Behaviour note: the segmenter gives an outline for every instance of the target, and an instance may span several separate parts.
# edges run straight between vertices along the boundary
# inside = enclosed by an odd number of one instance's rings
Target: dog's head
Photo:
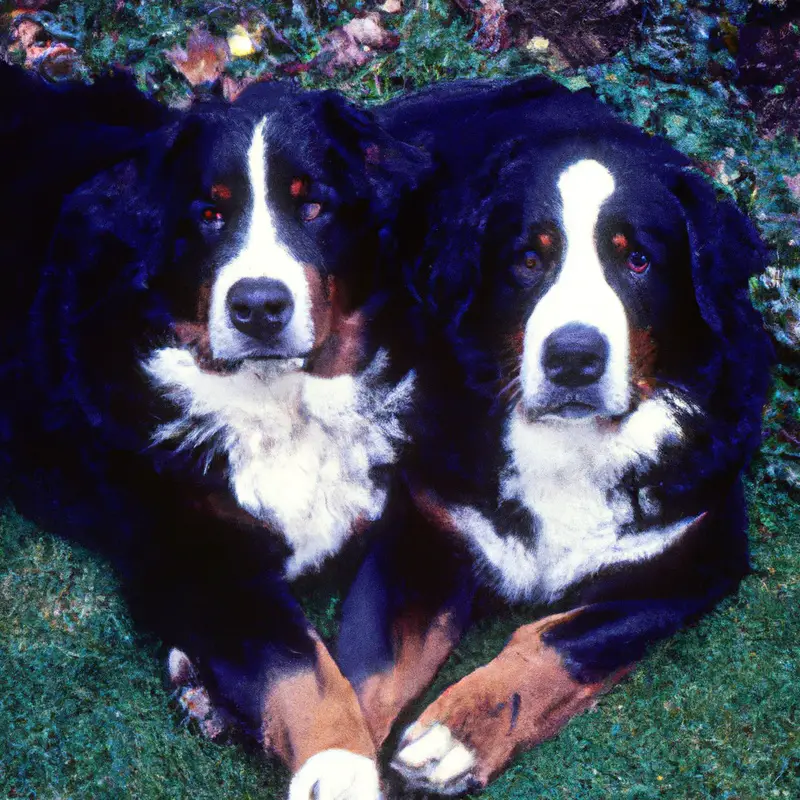
[[[373,287],[382,238],[394,208],[425,162],[419,152],[390,138],[364,113],[331,92],[304,92],[267,84],[250,88],[233,106],[203,107],[154,137],[153,175],[172,231],[169,237],[170,261],[155,279],[174,304],[178,333],[207,368],[231,368],[247,359],[310,359],[318,353],[331,331],[336,314],[347,314],[365,302]]]
[[[740,466],[758,442],[760,413],[766,389],[770,347],[748,296],[748,280],[765,266],[765,250],[753,226],[729,199],[720,199],[707,180],[693,170],[688,159],[664,143],[614,119],[596,100],[569,97],[536,102],[509,114],[470,174],[437,189],[429,208],[436,220],[409,275],[413,325],[438,363],[429,365],[425,354],[418,374],[431,411],[415,433],[422,445],[419,469],[432,481],[451,473],[488,486],[500,468],[498,441],[512,416],[524,425],[588,425],[623,422],[655,395],[682,398],[680,428],[690,407],[695,419],[702,417],[706,440],[725,441],[712,458]]]
[[[661,145],[653,146],[621,129],[561,139],[555,144],[536,137],[511,143],[487,162],[484,175],[441,203],[451,209],[450,227],[440,231],[415,280],[428,282],[418,291],[479,374],[472,383],[517,406],[529,421],[625,417],[659,385],[677,385],[702,394],[712,391],[720,362],[737,356],[731,350],[743,324],[751,336],[759,324],[746,296],[749,277],[764,266],[764,250],[752,225],[728,200],[720,201],[704,180],[693,173],[683,157]]]

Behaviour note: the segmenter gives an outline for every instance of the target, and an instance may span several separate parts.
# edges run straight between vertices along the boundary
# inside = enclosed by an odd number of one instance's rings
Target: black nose
[[[234,327],[246,335],[262,341],[269,340],[285,328],[292,316],[294,307],[292,295],[287,286],[280,281],[268,278],[243,278],[232,285],[227,294],[227,305],[229,317]]]
[[[558,329],[548,336],[544,343],[542,357],[542,363],[546,377],[553,383],[561,386],[575,388],[589,385],[597,381],[605,372],[608,359],[609,349],[607,338],[598,329],[579,323],[571,323]]]

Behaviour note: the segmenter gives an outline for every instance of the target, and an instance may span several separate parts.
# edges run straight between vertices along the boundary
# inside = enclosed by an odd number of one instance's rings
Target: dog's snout
[[[609,344],[605,336],[596,328],[578,323],[571,323],[560,328],[549,335],[544,343],[542,354],[542,365],[547,379],[556,385],[572,388],[587,386],[599,380],[605,372],[609,355]]]
[[[229,290],[227,296],[227,308],[231,323],[235,328],[248,336],[261,341],[269,340],[284,329],[291,319],[294,309],[293,297],[288,287],[281,281],[269,278],[241,278]]]

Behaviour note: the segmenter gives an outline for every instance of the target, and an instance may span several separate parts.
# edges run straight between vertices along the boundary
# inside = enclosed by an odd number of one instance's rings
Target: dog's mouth
[[[265,372],[275,371],[282,373],[289,371],[302,371],[318,377],[330,377],[351,372],[355,369],[360,357],[358,350],[358,332],[360,328],[360,316],[354,315],[348,319],[348,324],[328,333],[326,337],[318,341],[309,349],[302,352],[274,352],[264,349],[245,351],[233,358],[215,358],[211,349],[207,327],[201,323],[187,322],[175,323],[173,330],[179,346],[191,353],[193,360],[202,371],[219,375],[231,375],[251,365],[258,370],[260,364]]]
[[[549,420],[578,420],[592,417],[605,416],[597,405],[575,400],[571,400],[562,403],[539,406],[529,406],[524,403],[520,404],[521,412],[527,422],[532,423]]]
[[[558,405],[551,405],[536,409],[525,409],[526,418],[531,422],[541,420],[545,418],[574,419],[582,419],[587,417],[600,415],[600,409],[593,404],[576,401],[569,401]]]
[[[635,411],[639,404],[634,397],[628,408],[622,412],[612,411],[599,399],[574,396],[569,396],[553,402],[541,403],[531,403],[524,400],[520,401],[517,407],[517,411],[527,423],[554,422],[560,421],[571,422],[578,422],[586,420],[593,420],[598,422],[619,423]]]
[[[223,375],[235,373],[247,365],[263,364],[266,368],[270,365],[290,367],[296,369],[306,369],[309,363],[313,363],[317,348],[297,353],[275,352],[265,349],[245,351],[233,358],[215,358],[210,345],[208,329],[205,324],[193,322],[179,322],[172,327],[178,345],[192,354],[193,359],[200,369],[206,372]]]

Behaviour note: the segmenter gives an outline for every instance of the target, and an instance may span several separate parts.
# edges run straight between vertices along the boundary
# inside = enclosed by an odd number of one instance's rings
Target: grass
[[[495,799],[694,798],[753,800],[800,797],[800,518],[800,502],[766,482],[750,486],[754,571],[737,594],[694,628],[657,647],[627,682],[601,700],[596,710],[574,720],[559,737],[520,758],[482,797]],[[287,779],[283,768],[244,748],[208,742],[185,722],[165,687],[162,653],[156,643],[137,636],[116,591],[115,580],[91,554],[38,531],[9,508],[4,510],[0,526],[0,797],[41,798],[281,798]],[[452,657],[429,697],[493,656],[523,615],[511,613],[473,630]],[[316,597],[317,616],[328,628],[336,598]]]
[[[477,75],[511,76],[546,71],[576,89],[586,84],[633,122],[666,137],[702,163],[754,218],[776,253],[769,273],[753,281],[753,295],[765,315],[783,356],[766,422],[768,436],[749,487],[754,571],[737,594],[694,628],[657,647],[626,682],[550,742],[521,757],[482,797],[495,799],[706,798],[717,800],[800,798],[800,474],[798,467],[800,408],[798,397],[800,262],[799,207],[784,178],[800,172],[800,144],[788,135],[763,137],[737,89],[732,51],[712,44],[701,28],[724,16],[726,26],[740,23],[747,3],[736,0],[650,0],[643,4],[643,41],[606,64],[571,70],[551,62],[546,53],[513,50],[493,55],[474,50],[467,25],[445,0],[429,0],[427,15],[408,0],[405,12],[387,21],[400,37],[400,47],[335,80],[310,71],[299,78],[308,86],[332,85],[368,103],[434,80]],[[0,798],[279,798],[285,793],[286,771],[257,752],[206,741],[185,721],[165,686],[162,648],[133,629],[112,574],[90,554],[43,533],[6,507],[0,523]],[[85,0],[57,4],[47,24],[69,31],[89,73],[116,62],[131,65],[141,83],[167,101],[181,101],[189,90],[162,55],[202,19],[219,36],[246,15],[252,29],[271,19],[286,42],[230,65],[232,75],[262,74],[296,58],[308,61],[319,51],[322,32],[349,19],[356,2],[185,3]],[[523,614],[510,613],[474,629],[453,655],[428,697],[494,656]],[[311,615],[328,636],[334,632],[338,595],[312,591]]]

